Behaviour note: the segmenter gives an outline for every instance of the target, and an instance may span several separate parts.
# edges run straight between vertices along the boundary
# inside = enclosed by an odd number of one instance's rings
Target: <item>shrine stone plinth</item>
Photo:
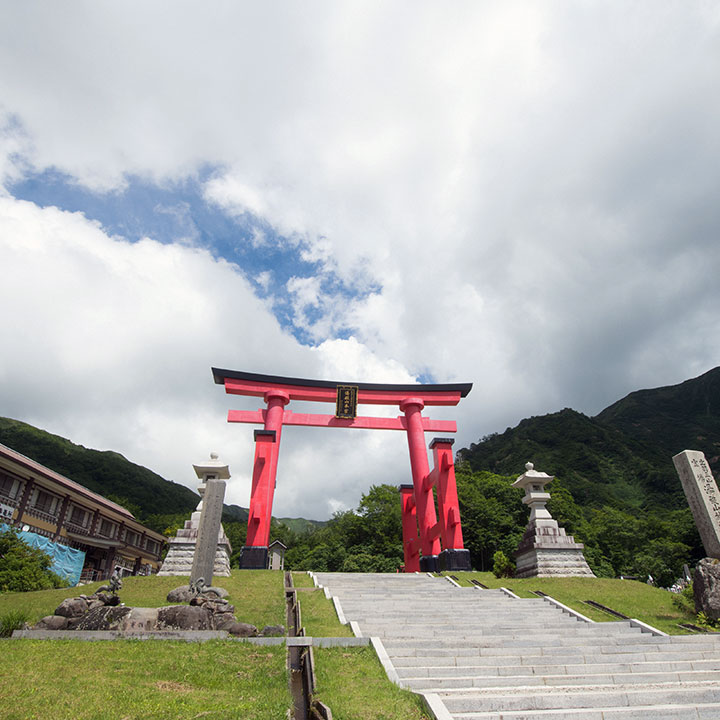
[[[222,483],[222,490],[213,488],[213,504],[216,504],[219,491],[224,496],[224,481],[230,477],[228,467],[220,463],[216,454],[212,452],[210,461],[200,465],[194,465],[195,472],[202,481],[198,489],[202,499],[189,520],[185,521],[184,527],[178,530],[176,536],[170,539],[168,553],[158,575],[183,576],[191,576],[195,559],[203,509],[204,496],[208,481],[215,485]],[[214,549],[214,558],[211,577],[204,577],[206,584],[210,584],[213,576],[230,577],[230,556],[232,551],[230,543],[221,524],[217,532],[217,542]],[[207,574],[209,567],[207,541],[205,541],[203,572]],[[222,508],[222,496],[218,501]],[[213,549],[209,550],[211,561]]]
[[[526,463],[526,472],[513,483],[513,487],[523,488],[526,492],[522,502],[530,507],[530,519],[523,537],[514,554],[516,565],[515,578],[542,577],[594,576],[583,555],[583,544],[575,542],[573,536],[567,534],[552,517],[546,507],[551,495],[543,487],[555,477],[533,470],[533,463]]]

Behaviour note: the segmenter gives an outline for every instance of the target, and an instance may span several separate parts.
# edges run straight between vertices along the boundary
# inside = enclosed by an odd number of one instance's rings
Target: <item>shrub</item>
[[[13,529],[0,533],[0,592],[14,591],[19,592],[48,589],[68,585],[65,581],[50,570],[53,560],[48,554],[37,548],[33,548],[22,540]]]
[[[498,550],[493,554],[493,573],[497,578],[506,577],[513,577],[515,572],[515,565],[502,551]]]
[[[16,630],[22,629],[29,620],[29,614],[22,610],[12,610],[0,616],[0,637],[10,637],[15,629]]]
[[[693,588],[692,583],[690,583],[680,592],[672,595],[672,599],[671,600],[674,607],[681,611],[686,611],[692,614],[695,614],[695,606]]]

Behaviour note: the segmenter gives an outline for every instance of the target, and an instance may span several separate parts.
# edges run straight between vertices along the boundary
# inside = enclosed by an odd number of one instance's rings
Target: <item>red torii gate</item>
[[[434,469],[430,472],[424,432],[454,433],[457,429],[455,421],[435,420],[421,416],[424,406],[454,406],[471,391],[472,384],[397,384],[341,383],[274,376],[212,368],[215,383],[223,385],[228,394],[263,397],[267,408],[254,411],[228,410],[228,422],[259,424],[264,428],[253,432],[256,444],[246,545],[242,549],[240,567],[250,569],[267,568],[268,545],[280,441],[283,425],[394,430],[407,431],[413,485],[400,485],[405,571],[471,570],[469,552],[464,549],[453,462],[452,438],[435,437],[430,444],[434,459]],[[292,400],[336,403],[336,415],[296,413],[284,408]],[[393,418],[354,416],[358,404],[397,405],[404,415]],[[438,520],[436,514],[433,487],[437,487]]]

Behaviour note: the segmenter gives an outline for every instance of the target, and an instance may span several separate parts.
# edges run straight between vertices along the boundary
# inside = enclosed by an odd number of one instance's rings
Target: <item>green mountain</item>
[[[116,452],[88,449],[61,437],[16,420],[0,417],[0,442],[97,493],[118,500],[142,520],[153,514],[175,514],[192,512],[199,501],[199,496],[184,486],[166,480],[147,468],[134,464]]]
[[[671,456],[686,449],[694,449],[703,451],[714,470],[720,469],[720,371],[720,367],[677,385],[634,392],[604,410],[595,417],[598,422],[615,428],[644,446],[649,450]]]
[[[632,509],[657,507],[681,508],[686,506],[685,497],[672,462],[672,456],[685,449],[702,450],[716,471],[720,460],[720,368],[715,368],[701,376],[678,385],[634,392],[613,404],[594,417],[589,417],[570,409],[521,421],[517,427],[487,437],[458,452],[458,461],[467,463],[472,470],[485,470],[502,475],[520,475],[526,461],[532,461],[537,469],[558,476],[578,504],[593,507],[608,506]]]
[[[294,533],[300,535],[308,534],[326,526],[329,521],[322,521],[310,520],[303,518],[277,518],[277,522],[285,526]]]

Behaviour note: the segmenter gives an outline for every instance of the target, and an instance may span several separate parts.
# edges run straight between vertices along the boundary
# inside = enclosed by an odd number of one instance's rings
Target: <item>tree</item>
[[[67,584],[64,580],[50,570],[53,563],[52,559],[48,554],[37,548],[32,547],[23,541],[13,529],[0,533],[0,592],[22,592],[62,587]]]
[[[676,579],[682,576],[682,567],[689,557],[690,548],[685,544],[662,539],[657,539],[649,542],[642,551],[635,556],[633,566],[635,573],[643,578],[651,574],[656,586],[667,588],[672,586]]]

